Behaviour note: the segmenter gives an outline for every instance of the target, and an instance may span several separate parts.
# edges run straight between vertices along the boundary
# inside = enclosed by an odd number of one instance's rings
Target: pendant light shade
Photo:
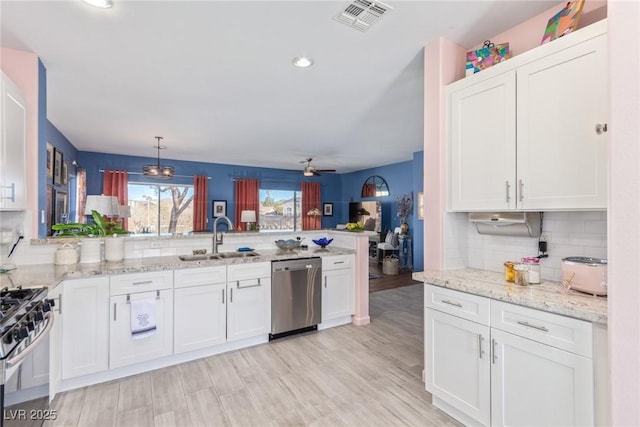
[[[165,149],[167,146],[161,146],[160,143],[163,137],[157,136],[157,146],[156,146],[158,154],[157,155],[157,164],[153,165],[147,165],[143,166],[143,175],[146,176],[158,178],[165,178],[165,179],[174,177],[175,171],[173,166],[163,165],[160,164],[160,149]]]

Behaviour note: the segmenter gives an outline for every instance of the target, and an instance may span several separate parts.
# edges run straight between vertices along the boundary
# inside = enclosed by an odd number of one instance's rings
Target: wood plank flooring
[[[369,282],[369,291],[370,293],[388,289],[392,289],[413,284],[422,283],[412,279],[412,272],[407,270],[400,271],[398,275],[389,275],[383,274],[381,265],[376,262],[369,262],[369,269],[370,277],[372,275],[376,278],[370,278]]]
[[[58,419],[45,425],[54,426],[382,426],[460,426],[454,420],[434,408],[421,380],[423,365],[423,286],[418,284],[370,293],[371,325],[358,327],[350,325],[283,338],[272,342],[118,380],[59,394],[51,407],[58,411]]]

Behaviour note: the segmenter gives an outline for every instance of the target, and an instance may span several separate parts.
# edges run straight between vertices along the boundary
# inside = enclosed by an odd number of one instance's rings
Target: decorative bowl
[[[282,250],[289,251],[299,248],[301,244],[301,240],[298,240],[291,239],[287,240],[276,240],[275,243],[278,248]]]
[[[330,244],[333,240],[334,239],[328,239],[325,237],[315,240],[312,240],[312,242],[321,247],[324,248]]]

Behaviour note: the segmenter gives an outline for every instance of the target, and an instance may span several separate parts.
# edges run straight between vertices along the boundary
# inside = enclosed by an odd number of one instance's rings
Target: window
[[[259,189],[260,210],[259,219],[260,231],[296,231],[302,229],[301,212],[301,191],[287,190]]]
[[[169,185],[129,182],[128,187],[128,193],[131,215],[128,222],[128,230],[134,233],[169,234],[190,232],[193,228],[193,185]]]

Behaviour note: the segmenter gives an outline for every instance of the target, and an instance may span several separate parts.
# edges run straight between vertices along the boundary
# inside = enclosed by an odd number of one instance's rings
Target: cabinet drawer
[[[110,276],[110,295],[118,295],[173,288],[173,271],[164,271],[126,274]]]
[[[271,263],[265,262],[260,263],[253,263],[233,264],[227,266],[227,279],[229,282],[264,277],[271,277]]]
[[[434,309],[489,326],[490,314],[490,300],[486,298],[431,285],[425,285],[425,306]]]
[[[227,267],[223,265],[223,266],[208,267],[202,268],[180,270],[176,270],[174,273],[175,288],[180,288],[192,286],[196,286],[213,284],[226,283]]]
[[[352,268],[354,261],[353,263],[354,255],[342,255],[338,256],[322,257],[322,267],[323,271],[336,270],[334,269]]]
[[[538,310],[497,301],[491,301],[491,327],[498,329],[564,350],[592,359],[592,324],[588,322]]]

